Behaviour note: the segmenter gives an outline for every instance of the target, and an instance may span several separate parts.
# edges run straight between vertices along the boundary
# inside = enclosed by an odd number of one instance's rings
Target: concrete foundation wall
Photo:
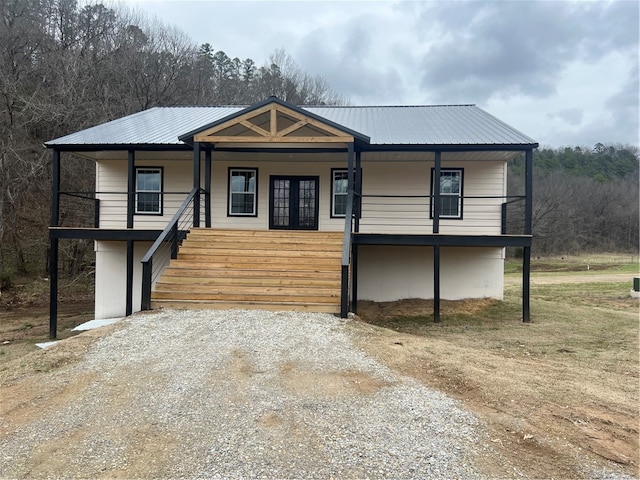
[[[125,316],[126,309],[126,241],[96,241],[94,246],[96,254],[95,295],[95,319],[101,319]],[[134,242],[133,303],[133,312],[139,311],[141,307],[141,292],[142,270],[141,260],[152,244],[149,242]]]
[[[418,298],[429,299],[433,298],[433,247],[424,247],[360,246],[359,251],[359,267],[358,272],[359,300],[392,301],[410,298]],[[504,257],[503,248],[457,247],[441,247],[440,282],[441,298],[451,300],[470,298],[489,298],[503,299],[504,277],[503,278]]]

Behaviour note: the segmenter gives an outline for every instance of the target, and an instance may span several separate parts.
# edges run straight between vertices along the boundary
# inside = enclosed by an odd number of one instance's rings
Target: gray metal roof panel
[[[358,107],[303,107],[301,108],[337,124],[370,137],[372,145],[516,145],[537,144],[534,140],[474,105],[445,105],[441,106],[380,106]],[[77,132],[45,143],[46,146],[96,145],[184,145],[178,137],[184,134],[243,110],[244,106],[222,106],[218,107],[157,107]]]
[[[149,109],[61,137],[45,143],[46,146],[71,145],[165,145],[179,145],[184,144],[177,138],[181,133],[195,129],[204,124],[213,122],[230,114],[240,111],[243,107],[156,107]]]

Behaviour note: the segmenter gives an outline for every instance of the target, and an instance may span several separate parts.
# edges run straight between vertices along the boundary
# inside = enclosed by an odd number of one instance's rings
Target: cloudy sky
[[[124,3],[183,31],[199,44],[208,43],[232,57],[251,58],[260,66],[277,49],[285,49],[305,72],[324,76],[335,90],[349,98],[352,105],[475,104],[547,146],[580,145],[593,146],[596,142],[639,145],[639,4],[636,0],[596,1],[403,1],[177,1],[131,0]]]

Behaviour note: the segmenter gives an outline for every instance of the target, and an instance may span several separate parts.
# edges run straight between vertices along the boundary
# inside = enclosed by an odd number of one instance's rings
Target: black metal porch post
[[[525,235],[532,235],[533,189],[533,180],[532,149],[528,149],[525,155]],[[531,245],[523,247],[523,275],[522,282],[523,286],[522,299],[523,322],[529,323],[531,321],[530,312],[530,275]]]
[[[440,245],[434,245],[433,250],[433,258],[434,262],[433,267],[434,279],[434,322],[440,322]]]
[[[126,240],[126,259],[127,263],[126,270],[126,306],[125,315],[128,316],[133,313],[133,285],[134,263],[134,240]]]
[[[356,195],[355,206],[355,217],[354,232],[358,234],[359,230],[360,222],[362,206],[362,176],[361,157],[361,153],[359,150],[355,152],[355,191]]]
[[[439,234],[439,224],[441,205],[440,186],[441,164],[441,154],[440,150],[435,152],[434,172],[432,188],[433,206],[433,225],[432,230],[433,234]]]
[[[205,210],[204,208],[205,216],[205,228],[211,228],[211,189],[212,151],[212,147],[205,149],[205,177],[204,181],[205,185]]]
[[[441,155],[441,151],[436,151],[434,157],[434,174],[432,186],[433,202],[433,234],[439,234],[439,224],[441,205],[440,189]],[[434,282],[433,291],[434,313],[434,322],[440,322],[440,245],[435,245],[433,249],[433,266]]]
[[[127,196],[127,229],[134,229],[135,197],[136,183],[135,160],[135,150],[128,150],[128,173]],[[125,315],[128,316],[133,313],[133,258],[134,240],[126,240],[126,284],[125,307]]]
[[[127,194],[127,228],[131,230],[134,226],[135,200],[135,190],[136,186],[135,169],[135,150],[128,150],[128,171]]]
[[[200,188],[201,184],[201,149],[200,142],[194,142],[194,154],[193,177],[193,188]],[[193,227],[199,227],[200,221],[200,195],[198,194],[194,196]]]
[[[354,147],[353,143],[348,143],[347,162],[348,184],[347,206],[345,220],[344,238],[342,259],[341,276],[341,301],[340,314],[341,318],[347,318],[349,307],[349,283],[350,249],[351,240],[353,215],[354,183]]]
[[[50,308],[49,331],[49,338],[54,340],[57,336],[57,321],[58,299],[58,238],[52,238],[50,233],[49,271],[50,289]],[[52,156],[52,182],[51,213],[50,226],[54,227],[58,226],[59,220],[59,202],[60,180],[60,154],[59,150],[54,149]]]
[[[361,157],[361,153],[358,149],[355,153],[355,180],[354,189],[356,194],[354,204],[355,213],[354,224],[354,232],[358,234],[362,204],[362,178]],[[354,244],[352,245],[351,260],[351,309],[353,313],[357,313],[358,293],[358,245]]]
[[[358,247],[357,243],[352,245],[351,262],[351,266],[352,272],[351,276],[352,286],[351,309],[354,314],[357,314],[358,292]]]

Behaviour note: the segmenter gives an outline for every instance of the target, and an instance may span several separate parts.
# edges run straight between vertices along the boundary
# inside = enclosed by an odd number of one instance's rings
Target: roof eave
[[[522,143],[520,144],[369,144],[362,150],[371,151],[446,151],[453,152],[486,151],[524,151],[534,149],[538,147],[539,143]]]
[[[43,143],[45,148],[61,151],[74,152],[107,151],[121,151],[125,150],[148,151],[158,151],[175,150],[179,151],[192,150],[191,146],[183,143],[169,144],[59,144],[48,142]]]

